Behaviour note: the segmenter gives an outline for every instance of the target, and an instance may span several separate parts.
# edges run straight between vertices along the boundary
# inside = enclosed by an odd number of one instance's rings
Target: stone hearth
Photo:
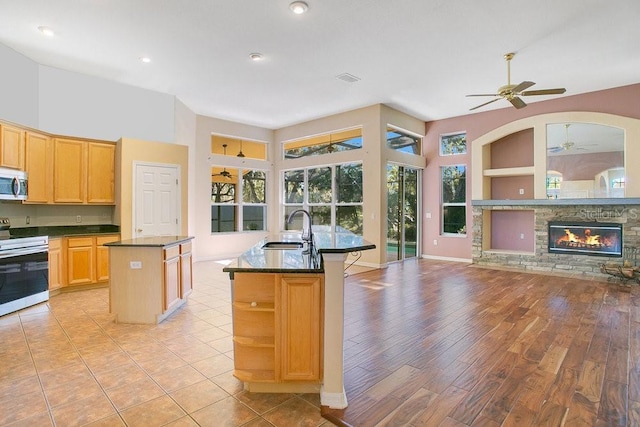
[[[623,247],[633,246],[640,247],[640,201],[636,199],[573,199],[563,201],[559,200],[473,201],[473,262],[478,265],[510,268],[534,272],[563,275],[567,274],[604,279],[609,277],[600,272],[600,264],[612,262],[623,262],[622,258],[614,258],[599,256],[557,254],[548,252],[548,221],[561,221],[619,223],[623,226]],[[487,229],[483,222],[491,219],[490,211],[496,210],[509,211],[533,211],[535,240],[531,251],[522,251],[496,250],[491,248],[491,236],[484,236],[482,231]]]

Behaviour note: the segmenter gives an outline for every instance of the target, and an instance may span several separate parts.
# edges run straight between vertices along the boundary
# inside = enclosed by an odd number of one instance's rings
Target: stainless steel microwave
[[[5,168],[0,168],[0,200],[27,200],[27,172]]]

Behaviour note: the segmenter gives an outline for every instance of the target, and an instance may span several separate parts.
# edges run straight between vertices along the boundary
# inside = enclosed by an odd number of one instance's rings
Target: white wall
[[[38,123],[38,64],[26,57],[5,46],[0,43],[0,119],[31,127],[37,127]]]
[[[188,220],[188,234],[195,237],[196,228],[195,226],[196,222],[194,205],[196,198],[196,188],[195,184],[196,180],[196,119],[197,115],[184,104],[180,100],[176,99],[175,106],[175,143],[189,146],[188,163],[188,172],[187,176],[188,184],[188,189],[187,194],[182,194],[183,202],[188,202],[188,218],[182,218],[182,221]]]
[[[163,142],[174,142],[174,132],[175,96],[125,85],[98,78],[46,66],[39,66],[39,129],[50,133],[115,141],[122,137]]]

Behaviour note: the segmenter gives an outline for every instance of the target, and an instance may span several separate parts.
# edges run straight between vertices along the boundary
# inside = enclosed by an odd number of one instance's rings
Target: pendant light
[[[240,150],[238,154],[237,153],[237,157],[244,158],[245,156],[243,152],[242,151],[242,140],[240,140]]]

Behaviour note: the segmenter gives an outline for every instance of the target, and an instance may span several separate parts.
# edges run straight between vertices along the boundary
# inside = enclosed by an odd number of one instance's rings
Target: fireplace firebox
[[[570,222],[555,221],[549,222],[548,233],[548,252],[562,254],[575,254],[590,255],[610,257],[622,257],[622,224],[612,223],[586,222]]]

